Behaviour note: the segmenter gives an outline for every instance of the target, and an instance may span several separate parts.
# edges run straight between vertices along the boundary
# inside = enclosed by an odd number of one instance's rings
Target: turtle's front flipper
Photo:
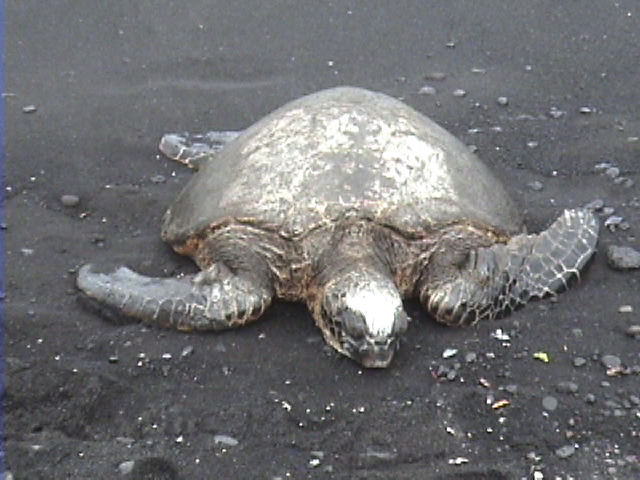
[[[419,293],[422,304],[440,321],[450,324],[470,324],[482,319],[492,319],[504,312],[510,311],[529,300],[557,292],[565,288],[571,277],[576,277],[595,251],[598,237],[599,221],[591,211],[581,209],[565,211],[547,230],[535,235],[517,235],[506,244],[497,244],[490,247],[483,247],[470,251],[464,260],[451,268],[446,277],[431,284],[426,276],[419,286]]]
[[[93,265],[84,265],[78,272],[77,285],[89,298],[98,302],[101,306],[118,313],[141,320],[145,323],[185,330],[221,330],[236,327],[258,318],[270,304],[274,293],[270,286],[261,284],[253,279],[232,274],[225,266],[216,265],[196,275],[189,275],[177,278],[156,278],[143,276],[123,266],[110,273],[101,273],[94,271]]]
[[[224,146],[237,137],[242,132],[234,131],[212,131],[204,134],[172,133],[163,135],[159,144],[159,148],[162,153],[169,158],[180,162],[192,168],[197,169],[202,161],[205,161],[224,148]]]

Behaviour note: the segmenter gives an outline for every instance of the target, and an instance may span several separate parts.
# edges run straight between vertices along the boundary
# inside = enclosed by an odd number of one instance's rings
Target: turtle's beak
[[[367,368],[384,368],[388,367],[399,345],[398,339],[392,339],[391,341],[381,344],[369,342],[356,348],[353,348],[348,352],[349,356]]]

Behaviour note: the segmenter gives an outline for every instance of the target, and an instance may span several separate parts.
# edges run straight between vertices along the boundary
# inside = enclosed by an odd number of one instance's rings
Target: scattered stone
[[[507,97],[503,96],[499,96],[497,100],[497,103],[502,106],[507,106],[509,102]]]
[[[585,106],[581,107],[580,107],[578,111],[582,114],[589,114],[594,113],[595,109],[591,107]]]
[[[384,461],[391,461],[395,460],[398,456],[397,452],[392,450],[388,450],[377,447],[367,447],[366,452],[360,455],[362,457]]]
[[[612,166],[608,168],[607,168],[604,173],[611,178],[615,178],[619,176],[620,174],[620,170],[618,167]]]
[[[456,97],[462,97],[466,96],[467,92],[463,89],[455,89],[452,93],[453,96]]]
[[[601,211],[603,215],[608,216],[613,215],[615,212],[615,208],[611,207],[603,207]]]
[[[115,442],[129,446],[130,446],[135,443],[135,438],[120,436],[115,438]]]
[[[433,71],[435,72],[430,72],[424,75],[425,80],[441,81],[445,79],[447,77],[446,73],[437,71]]]
[[[442,354],[442,358],[450,358],[456,355],[458,351],[458,349],[452,348],[448,348],[444,350]]]
[[[633,313],[634,310],[632,305],[621,305],[618,310],[619,313]]]
[[[579,387],[576,383],[569,381],[560,381],[556,386],[557,391],[561,393],[574,393],[578,392],[579,388]]]
[[[34,250],[29,248],[21,248],[20,251],[22,255],[26,257],[31,256],[34,254]]]
[[[621,185],[625,188],[632,188],[635,184],[634,180],[630,178],[624,178],[624,179],[621,183]]]
[[[543,408],[548,411],[554,411],[558,406],[558,401],[555,397],[551,396],[545,396],[542,401]]]
[[[630,325],[626,330],[626,334],[632,337],[636,338],[640,338],[640,325]]]
[[[23,113],[27,113],[27,114],[31,113],[35,113],[37,110],[37,109],[35,105],[27,105],[22,108]]]
[[[621,270],[636,269],[640,268],[640,252],[631,247],[625,247],[613,245],[608,247],[606,252],[607,256],[607,261],[610,267],[616,270]]]
[[[587,362],[587,360],[583,357],[575,357],[573,360],[573,365],[576,367],[580,367],[584,366]]]
[[[118,465],[118,470],[121,475],[128,475],[132,471],[135,464],[135,462],[131,460],[127,461],[124,461]]]
[[[528,146],[526,147],[533,149],[533,148],[537,148],[539,146],[539,142],[535,141],[528,141],[526,145]]]
[[[474,352],[468,352],[465,356],[465,360],[467,363],[471,363],[475,362],[477,358],[477,354]]]
[[[566,445],[556,449],[555,454],[560,458],[567,458],[571,456],[575,453],[575,447],[572,445]]]
[[[593,404],[596,402],[596,398],[594,394],[588,393],[590,394],[585,395],[585,399],[584,397],[585,402],[589,404]]]
[[[419,89],[418,93],[421,95],[435,95],[437,92],[435,88],[429,85],[426,85]]]
[[[584,208],[590,209],[598,211],[602,210],[604,207],[604,201],[601,199],[595,199],[590,202],[584,205]]]
[[[518,386],[515,384],[510,384],[505,386],[505,390],[506,392],[514,395],[516,394],[518,390]]]
[[[619,368],[622,364],[621,359],[618,357],[614,355],[603,355],[601,358],[601,362],[605,368],[610,369],[614,369]]]
[[[498,328],[490,334],[492,338],[494,338],[501,341],[510,341],[510,336],[506,333],[500,328]]]
[[[108,358],[108,362],[112,364],[115,364],[119,362],[119,358],[116,354],[112,355]]]
[[[605,171],[609,168],[613,166],[610,162],[602,162],[595,165],[594,168],[597,171]]]
[[[163,175],[159,174],[157,175],[153,175],[150,179],[152,183],[157,184],[161,184],[166,182],[166,177]]]
[[[610,231],[614,231],[623,223],[624,219],[620,216],[612,215],[607,218],[604,223],[605,227],[609,228]]]
[[[79,205],[80,201],[79,197],[75,195],[67,194],[61,196],[60,200],[63,206],[68,207],[75,207]]]
[[[558,119],[566,115],[566,111],[561,110],[554,106],[553,108],[552,106],[549,112],[549,116],[555,119]]]
[[[190,355],[194,352],[194,348],[192,345],[188,345],[184,347],[181,352],[181,358],[184,358]]]
[[[527,185],[533,190],[536,191],[540,191],[544,189],[542,182],[536,180],[536,181],[529,182]]]
[[[216,434],[218,435],[214,435],[214,443],[219,444],[230,447],[236,446],[240,443],[239,442],[236,438],[226,435],[222,434]]]

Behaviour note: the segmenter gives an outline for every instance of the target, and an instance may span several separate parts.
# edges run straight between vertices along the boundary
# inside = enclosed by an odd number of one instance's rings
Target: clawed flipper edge
[[[465,266],[449,282],[429,288],[423,288],[420,295],[422,303],[439,321],[449,324],[465,325],[486,319],[494,319],[523,305],[533,298],[540,298],[566,289],[571,277],[577,277],[596,250],[600,222],[592,211],[583,209],[565,211],[547,230],[535,235],[519,235],[512,238],[508,243],[479,248],[471,252]]]
[[[189,167],[197,170],[202,162],[209,159],[224,148],[224,146],[236,138],[242,132],[232,131],[212,131],[204,134],[170,133],[163,135],[159,144],[159,149],[166,157],[184,164]]]
[[[221,274],[219,278],[191,275],[175,278],[159,278],[143,276],[125,267],[121,267],[111,273],[101,273],[94,271],[93,265],[85,265],[78,271],[77,286],[90,298],[114,312],[141,320],[145,323],[183,330],[222,330],[236,327],[256,319],[264,312],[271,302],[273,294],[268,288],[257,287],[249,280],[237,276]]]

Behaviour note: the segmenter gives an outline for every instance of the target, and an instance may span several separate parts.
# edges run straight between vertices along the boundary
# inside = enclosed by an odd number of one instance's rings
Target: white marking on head
[[[397,294],[392,291],[372,285],[372,288],[365,289],[349,290],[346,295],[345,302],[348,307],[354,311],[358,312],[364,317],[369,334],[374,337],[387,337],[393,333],[395,318],[397,311],[402,308],[401,300]]]

